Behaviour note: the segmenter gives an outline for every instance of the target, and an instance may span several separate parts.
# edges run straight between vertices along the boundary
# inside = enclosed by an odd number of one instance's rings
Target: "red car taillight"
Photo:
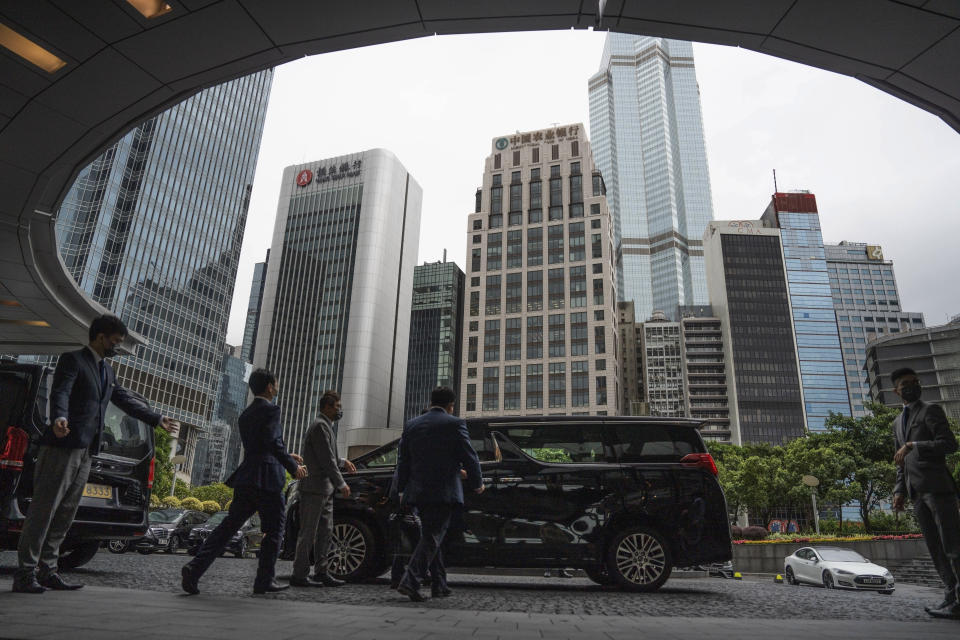
[[[705,469],[715,476],[718,475],[718,470],[712,456],[708,453],[695,453],[693,454],[689,454],[682,458],[681,463],[686,465]]]
[[[155,457],[151,459],[148,475],[147,482],[147,488],[152,490],[155,476],[155,464],[156,460]]]

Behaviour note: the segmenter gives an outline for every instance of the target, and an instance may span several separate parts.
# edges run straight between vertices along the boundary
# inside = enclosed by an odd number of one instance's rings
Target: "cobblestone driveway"
[[[929,620],[922,607],[940,601],[938,590],[910,585],[900,585],[893,596],[859,592],[828,591],[821,588],[778,585],[769,580],[727,580],[716,578],[671,579],[658,593],[635,594],[598,586],[584,578],[555,578],[450,574],[453,597],[425,603],[432,608],[474,611],[619,616],[678,616],[744,618],[785,618],[816,620],[856,619],[871,620]],[[119,556],[102,550],[89,564],[71,573],[71,577],[87,584],[179,593],[180,568],[189,558],[185,555],[127,553]],[[383,579],[374,583],[322,589],[294,589],[269,597],[293,600],[372,606],[414,606],[389,588]],[[251,594],[256,559],[219,558],[201,581],[201,592],[243,596]],[[0,576],[11,577],[15,563],[15,553],[4,552],[0,554]],[[278,577],[282,582],[289,578],[292,563],[278,562]]]

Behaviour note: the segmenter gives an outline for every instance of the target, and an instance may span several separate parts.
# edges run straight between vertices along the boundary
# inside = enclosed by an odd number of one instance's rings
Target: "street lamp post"
[[[809,475],[803,475],[802,482],[811,489],[811,494],[812,504],[815,526],[815,532],[818,536],[820,534],[819,523],[819,517],[816,498],[817,493],[816,488],[819,484],[819,480],[815,476]]]
[[[175,489],[177,478],[177,467],[181,464],[186,463],[186,455],[179,455],[173,456],[170,460],[174,467],[174,472],[172,481],[171,485],[170,496],[175,496]]]

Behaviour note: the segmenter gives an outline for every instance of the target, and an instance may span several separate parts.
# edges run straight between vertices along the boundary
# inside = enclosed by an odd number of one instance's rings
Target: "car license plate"
[[[867,584],[884,584],[885,580],[878,578],[868,578],[863,581]]]
[[[87,483],[84,488],[82,496],[86,497],[106,499],[112,499],[113,493],[113,487],[109,485],[106,485]]]

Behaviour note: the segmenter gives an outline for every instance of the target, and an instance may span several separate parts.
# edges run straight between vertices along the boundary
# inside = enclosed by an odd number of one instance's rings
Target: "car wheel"
[[[834,579],[833,578],[829,571],[824,571],[822,579],[824,588],[829,589],[834,589],[835,587]]]
[[[236,558],[244,558],[246,553],[247,545],[246,538],[241,538],[238,549],[235,553]]]
[[[67,549],[61,548],[58,561],[58,569],[66,571],[80,567],[90,561],[96,554],[100,546],[100,541],[87,541]]]
[[[331,536],[328,554],[329,572],[337,578],[353,582],[377,576],[379,550],[376,537],[368,524],[358,519],[345,518],[335,522]]]
[[[167,546],[166,551],[168,553],[176,553],[179,549],[181,545],[180,539],[178,535],[173,535],[170,539]]]
[[[791,566],[787,566],[785,572],[785,578],[787,583],[791,585],[799,586],[799,582],[798,582]]]
[[[593,565],[583,568],[589,579],[598,584],[604,586],[608,586],[616,584],[615,580],[608,573],[604,565],[600,564],[601,565]]]
[[[128,549],[128,542],[124,540],[109,540],[107,545],[110,552],[116,554],[121,554],[125,553]]]
[[[672,557],[670,549],[663,536],[653,528],[643,526],[627,528],[619,533],[612,540],[607,552],[606,568],[608,573],[618,585],[627,590],[646,592],[658,590],[666,581],[672,572]]]

